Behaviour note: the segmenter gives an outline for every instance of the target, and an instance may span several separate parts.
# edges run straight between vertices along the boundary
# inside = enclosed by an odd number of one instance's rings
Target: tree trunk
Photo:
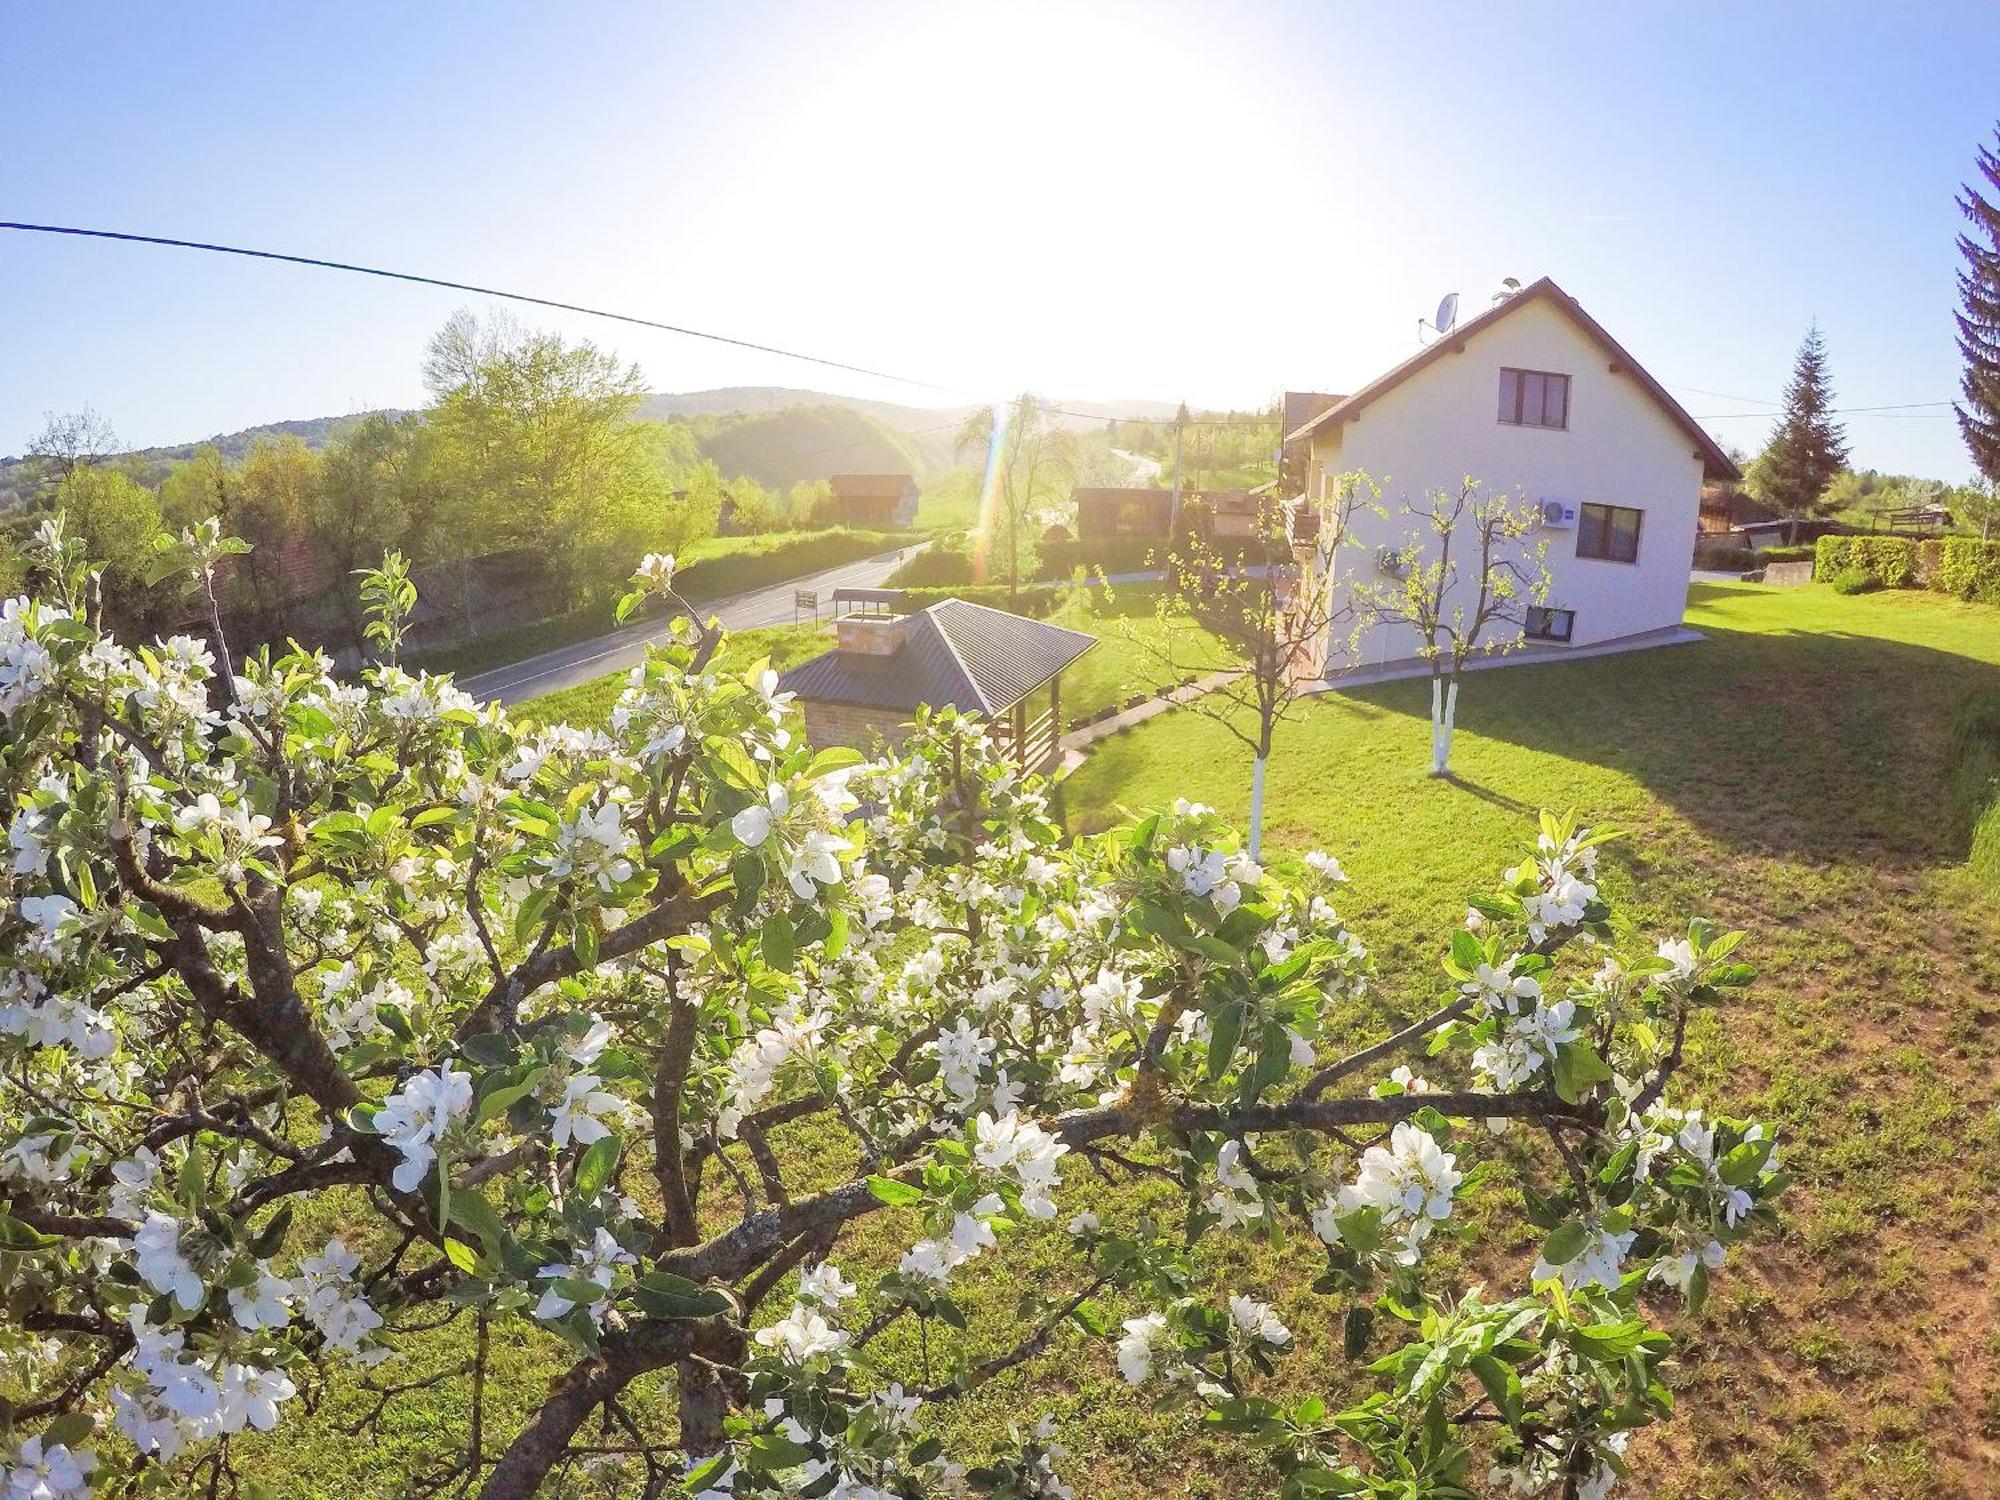
[[[1248,854],[1252,860],[1260,860],[1261,850],[1266,755],[1260,752],[1253,761],[1253,769],[1249,819]]]
[[[1431,774],[1435,777],[1449,776],[1449,757],[1454,729],[1459,684],[1455,675],[1447,685],[1442,677],[1432,677],[1432,763]]]

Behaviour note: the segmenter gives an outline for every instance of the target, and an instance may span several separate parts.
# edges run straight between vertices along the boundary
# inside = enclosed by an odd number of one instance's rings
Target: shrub
[[[1023,585],[1014,601],[1010,602],[1005,583],[966,584],[930,587],[903,587],[905,607],[913,613],[945,599],[956,598],[1036,618],[1045,617],[1059,607],[1068,591],[1065,587],[1047,583]]]
[[[1749,547],[1731,539],[1713,544],[1697,540],[1693,560],[1696,567],[1709,570],[1742,572],[1756,565],[1758,555]]]
[[[1764,564],[1799,561],[1815,560],[1817,551],[1816,544],[1802,544],[1793,546],[1783,546],[1763,549],[1754,554],[1757,561]]]
[[[1863,535],[1833,535],[1819,538],[1814,553],[1816,578],[1839,586],[1838,576],[1852,571],[1864,575],[1866,582],[1859,587],[1843,588],[1842,592],[1855,593],[1866,587],[1903,587],[1913,584],[1917,569],[1917,543],[1913,538]]]
[[[885,586],[903,588],[970,585],[972,581],[972,560],[969,535],[962,532],[938,539],[928,548],[903,562],[885,581]]]
[[[833,529],[809,533],[774,533],[758,537],[749,545],[683,563],[676,576],[676,588],[685,599],[706,601],[765,586],[888,551],[910,540],[905,534]]]
[[[1845,595],[1855,595],[1870,591],[1881,586],[1878,580],[1865,569],[1857,567],[1845,567],[1823,578],[1836,592]]]
[[[1930,586],[1938,591],[1964,599],[1990,597],[2000,584],[2000,543],[1983,541],[1970,537],[1947,537],[1937,543],[1938,561]]]

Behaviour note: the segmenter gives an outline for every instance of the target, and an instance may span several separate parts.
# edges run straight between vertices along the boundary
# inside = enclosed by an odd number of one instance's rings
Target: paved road
[[[1159,461],[1129,450],[1112,448],[1112,454],[1128,464],[1132,471],[1130,477],[1143,487],[1157,485],[1163,472],[1163,464]]]
[[[642,660],[648,644],[666,638],[671,621],[657,618],[461,680],[459,685],[481,702],[494,699],[510,705],[630,668]],[[879,587],[904,558],[928,544],[917,544],[698,606],[704,617],[715,614],[731,631],[793,623],[795,589],[819,589],[822,609],[830,603],[830,592],[837,587]]]

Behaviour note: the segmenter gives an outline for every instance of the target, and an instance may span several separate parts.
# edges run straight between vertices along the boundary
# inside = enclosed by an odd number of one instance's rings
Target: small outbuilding
[[[908,528],[913,524],[919,500],[918,485],[909,473],[886,474],[835,474],[829,480],[835,511],[842,524],[861,529],[894,530]]]
[[[900,745],[920,707],[951,707],[985,722],[989,733],[1024,770],[1044,770],[1058,758],[1061,729],[1061,678],[1064,671],[1097,644],[1096,636],[959,599],[943,600],[915,613],[903,613],[900,590],[839,590],[835,597],[836,648],[785,671],[779,687],[798,695],[812,747]]]

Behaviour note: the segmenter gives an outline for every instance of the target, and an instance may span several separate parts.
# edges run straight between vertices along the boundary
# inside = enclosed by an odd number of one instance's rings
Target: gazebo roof
[[[838,648],[795,666],[781,676],[780,686],[806,700],[910,712],[921,706],[949,707],[989,717],[1005,712],[1098,644],[1095,636],[963,600],[946,599],[900,621],[902,639],[893,652],[878,655]]]

